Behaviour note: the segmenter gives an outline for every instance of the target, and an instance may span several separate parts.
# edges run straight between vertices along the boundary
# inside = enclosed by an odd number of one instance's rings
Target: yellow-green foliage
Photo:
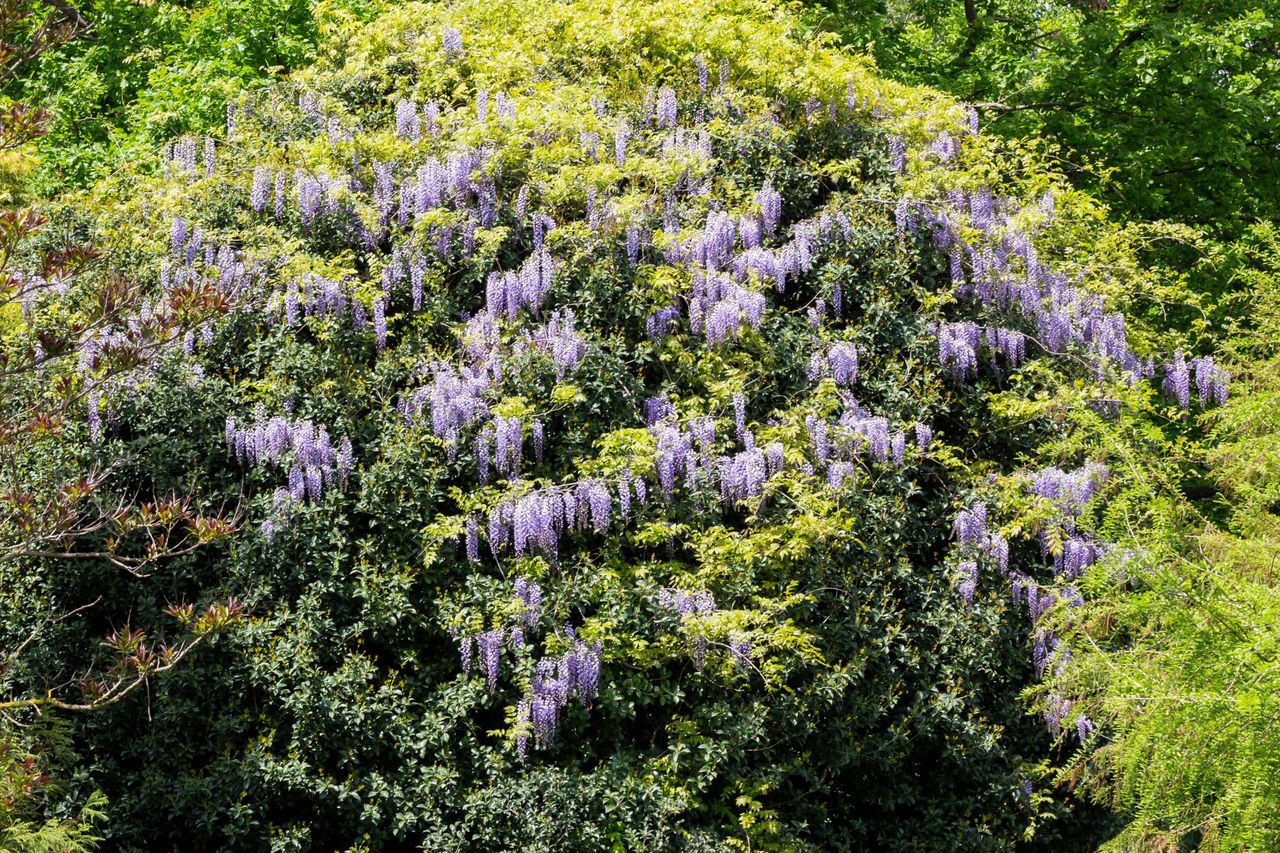
[[[1162,459],[1148,450],[1126,451],[1130,493],[1110,510],[1111,527],[1125,548],[1090,575],[1085,586],[1090,605],[1061,614],[1062,630],[1072,639],[1073,660],[1054,687],[1080,697],[1106,728],[1096,752],[1072,771],[1131,820],[1108,849],[1146,851],[1193,844],[1204,850],[1261,851],[1280,846],[1280,665],[1280,527],[1276,473],[1280,468],[1280,247],[1274,227],[1258,227],[1219,267],[1238,286],[1231,300],[1237,318],[1227,332],[1234,398],[1222,409],[1204,417],[1212,443],[1203,446],[1167,444],[1153,423],[1136,423],[1137,436],[1102,430],[1096,436],[1116,446],[1145,442],[1172,452]],[[1207,474],[1221,490],[1213,521],[1180,496],[1181,453],[1209,455]]]
[[[273,91],[237,99],[234,129],[213,139],[213,163],[186,176],[151,160],[128,164],[61,212],[108,251],[102,266],[157,290],[162,271],[215,279],[201,254],[168,245],[175,216],[254,270],[209,335],[171,349],[150,374],[104,391],[113,419],[101,449],[150,488],[189,491],[204,505],[242,507],[244,525],[231,544],[131,586],[112,612],[157,614],[173,595],[231,591],[250,600],[244,632],[189,662],[189,681],[156,688],[157,724],[139,729],[122,702],[114,722],[85,732],[87,753],[112,752],[100,778],[122,816],[119,838],[250,849],[270,843],[467,848],[544,844],[551,824],[581,849],[935,849],[996,849],[1049,832],[1076,807],[1063,789],[1035,785],[1061,754],[1014,698],[1033,676],[1025,618],[986,556],[977,597],[956,591],[952,523],[958,509],[986,499],[1026,572],[1053,583],[1031,538],[1046,522],[1046,506],[1025,498],[1028,469],[1098,460],[1112,465],[1121,495],[1086,525],[1119,540],[1128,508],[1151,524],[1142,417],[1172,417],[1149,382],[1119,383],[1108,363],[1092,372],[1084,346],[960,382],[939,364],[936,323],[955,320],[1035,325],[958,298],[938,247],[892,224],[899,199],[938,205],[953,192],[989,187],[1019,212],[1007,227],[1034,235],[1040,258],[1099,296],[1100,310],[1130,309],[1129,342],[1142,357],[1173,348],[1152,307],[1180,300],[1182,282],[1157,280],[1139,262],[1146,234],[1115,226],[1089,197],[1069,189],[1042,149],[969,134],[965,108],[939,93],[888,82],[863,59],[804,29],[790,7],[740,0],[467,3],[395,4],[366,24],[340,6],[320,5],[318,62]],[[488,318],[504,372],[486,388],[486,413],[548,424],[547,456],[512,477],[478,481],[473,425],[454,447],[406,402],[471,341],[463,325],[485,304],[488,273],[517,267],[533,252],[529,222],[514,198],[559,223],[546,242],[560,266],[545,307]],[[667,336],[647,333],[646,315],[689,295],[697,271],[669,250],[696,236],[712,211],[754,218],[763,185],[786,189],[784,224],[828,220],[816,260],[781,293],[755,272],[739,279],[769,310],[731,342],[712,346],[685,320]],[[612,492],[647,477],[650,500],[601,530],[564,530],[562,550],[465,554],[457,541],[474,522],[530,493],[596,478]],[[303,498],[278,498],[288,466],[252,465],[223,449],[227,416],[244,425],[283,412],[353,438],[356,463],[349,486]],[[413,221],[378,209],[375,162],[405,180],[425,159],[482,147],[496,211],[468,249],[430,247],[432,229],[482,218],[466,193]],[[552,662],[579,640],[602,642],[602,688],[593,705],[567,709],[559,734],[522,756],[521,700],[534,692],[536,655]],[[656,432],[644,427],[643,401],[666,394],[680,419],[715,418],[704,475],[658,496]],[[458,667],[458,640],[512,627],[515,577],[543,584],[545,616],[528,646],[505,651],[494,687]],[[903,450],[867,451],[847,426],[838,477],[811,444],[808,422],[881,415]],[[306,274],[325,275],[364,309],[385,308],[385,335],[342,313],[306,317],[286,307]],[[532,334],[552,308],[573,307],[588,352],[576,374],[560,377]],[[776,440],[785,464],[747,498],[718,492],[714,473]],[[678,89],[684,126],[704,125],[713,153],[687,151],[642,112],[660,86]],[[398,136],[392,114],[402,97],[442,107],[442,133]],[[837,344],[857,344],[860,377],[843,388],[807,371]],[[417,251],[426,267],[421,305],[381,274]],[[333,205],[315,220],[297,210],[303,178],[332,177]],[[716,593],[715,612],[679,615],[660,605],[663,589]],[[249,206],[255,169],[284,176],[281,210]],[[479,93],[510,96],[514,117],[478,119]],[[611,157],[612,132],[625,119],[637,136],[623,167]],[[698,91],[694,60],[728,72],[724,90]],[[943,132],[960,140],[961,156],[944,164],[928,147]],[[172,747],[188,758],[180,779],[152,771]],[[624,229],[634,220],[654,237],[631,261]],[[889,138],[907,141],[905,175],[889,167]],[[441,51],[444,27],[461,32],[463,59]],[[937,426],[923,448],[904,438],[918,423]],[[581,134],[598,132],[602,157],[585,152]],[[817,316],[839,288],[846,309]],[[611,213],[588,222],[588,197]]]

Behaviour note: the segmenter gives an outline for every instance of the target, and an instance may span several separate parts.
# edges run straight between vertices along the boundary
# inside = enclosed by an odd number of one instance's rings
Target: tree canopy
[[[1273,301],[1275,233],[1264,227],[1204,263],[1235,302],[1213,303],[1149,261],[1151,241],[1186,238],[1181,225],[1117,222],[1053,146],[1016,135],[1058,131],[1006,123],[1032,112],[978,105],[893,79],[799,9],[756,0],[463,3],[267,8],[261,29],[215,3],[167,24],[148,68],[112,87],[130,145],[108,158],[94,130],[54,124],[36,182],[58,192],[7,225],[3,532],[4,825],[12,845],[125,849],[920,850],[1084,849],[1156,842],[1262,850],[1275,841],[1274,714],[1271,463],[1272,328],[1265,318],[1206,333],[1213,320]],[[120,17],[99,43],[68,42],[19,85],[35,103],[73,97],[60,73],[113,74],[122,34],[170,20],[164,6]],[[942,71],[920,36],[946,14],[920,5],[918,21],[886,25],[875,51],[923,78]],[[975,11],[955,33],[974,79],[997,72],[1015,23]],[[1146,215],[1187,203],[1157,188],[1174,148],[1146,177],[1122,164],[1116,191]],[[1079,37],[1101,42],[1119,10],[1063,10]],[[1164,42],[1164,29],[1139,22],[1113,61]],[[1209,201],[1260,205],[1264,193],[1242,181]],[[1143,111],[1103,145],[1128,152]],[[229,27],[244,50],[205,54]]]

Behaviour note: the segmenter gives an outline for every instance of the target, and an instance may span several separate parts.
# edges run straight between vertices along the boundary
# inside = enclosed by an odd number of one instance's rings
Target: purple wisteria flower
[[[252,181],[250,197],[250,207],[254,212],[261,213],[266,207],[272,179],[271,169],[264,166],[257,166],[254,171]]]
[[[1224,405],[1228,397],[1227,383],[1229,378],[1228,372],[1217,366],[1212,357],[1200,357],[1192,360],[1190,364],[1195,376],[1195,383],[1201,406],[1206,408],[1211,405]]]
[[[677,107],[675,90],[669,87],[663,87],[658,92],[656,108],[656,119],[659,127],[674,129],[677,124]]]
[[[940,326],[938,334],[940,360],[943,367],[949,369],[955,381],[962,381],[977,373],[977,349],[981,332],[976,324],[969,322],[946,323]]]
[[[756,195],[755,200],[760,209],[761,221],[764,232],[772,236],[776,231],[781,219],[782,203],[781,194],[767,183]]]
[[[954,533],[961,546],[980,546],[986,541],[988,520],[986,504],[978,503],[967,509],[963,509],[957,514],[953,527]]]
[[[832,345],[827,354],[827,359],[832,377],[837,384],[844,385],[850,385],[856,380],[858,368],[858,358],[856,349],[852,343],[841,341]]]
[[[495,629],[478,635],[477,645],[482,667],[485,671],[487,687],[491,693],[496,690],[499,671],[500,654],[505,632],[501,629]]]
[[[523,578],[517,578],[514,582],[514,589],[520,605],[520,620],[527,627],[532,628],[537,624],[540,614],[542,595],[541,589],[537,583]]]
[[[529,693],[517,708],[517,752],[522,758],[527,748],[526,726],[532,729],[536,748],[547,748],[553,741],[558,728],[561,709],[573,698],[589,711],[598,692],[602,660],[602,648],[599,640],[590,645],[577,639],[570,627],[566,626],[565,633],[571,646],[560,658],[544,658],[536,663]]]
[[[962,580],[959,586],[959,591],[962,599],[966,605],[972,605],[976,593],[978,582],[978,564],[974,561],[970,560],[961,563],[958,567]]]
[[[463,50],[463,43],[461,35],[457,30],[447,25],[442,31],[441,36],[441,46],[447,58],[451,60],[455,60],[461,57]]]
[[[926,451],[931,443],[933,438],[933,432],[930,426],[922,422],[915,424],[915,434],[917,447],[921,453]]]

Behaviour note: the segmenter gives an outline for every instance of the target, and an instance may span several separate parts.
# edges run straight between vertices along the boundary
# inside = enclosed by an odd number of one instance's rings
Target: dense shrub
[[[115,566],[28,576],[43,597],[68,603],[110,591],[67,635],[42,636],[36,648],[67,670],[90,665],[83,642],[131,620],[159,636],[186,602],[238,602],[177,668],[77,725],[85,773],[58,794],[68,803],[99,786],[111,801],[110,843],[121,849],[993,849],[1082,846],[1106,828],[1048,780],[1095,725],[1063,696],[1046,697],[1047,728],[1018,696],[1067,655],[1046,617],[1079,601],[1071,582],[1104,551],[1094,512],[1109,488],[1103,448],[1077,440],[1077,429],[1170,396],[1183,406],[1214,403],[1224,379],[1211,360],[1161,354],[1166,341],[1115,310],[1171,294],[1136,265],[1131,244],[1035,156],[984,139],[959,104],[876,78],[862,62],[809,38],[784,11],[751,2],[581,4],[399,5],[368,25],[333,14],[318,65],[284,85],[234,101],[224,134],[174,139],[160,159],[132,163],[64,212],[65,231],[91,233],[114,270],[160,293],[214,293],[222,315],[163,345],[142,375],[83,375],[92,414],[85,438],[125,491],[187,495],[199,511],[236,517],[240,531],[127,580]]]

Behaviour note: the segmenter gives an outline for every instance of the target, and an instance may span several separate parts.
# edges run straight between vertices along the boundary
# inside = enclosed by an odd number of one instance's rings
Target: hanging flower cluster
[[[561,642],[568,647],[562,654],[543,658],[536,662],[527,693],[516,706],[516,752],[521,759],[526,757],[531,733],[537,748],[549,747],[557,731],[561,710],[573,699],[589,710],[598,692],[603,657],[601,641],[589,644],[579,639],[573,627],[566,624],[560,633]],[[536,631],[540,625],[542,592],[538,583],[518,577],[512,584],[519,608],[515,623],[508,628],[498,627],[477,634],[459,636],[459,658],[463,674],[470,674],[477,653],[489,693],[497,691],[503,644],[508,641],[513,655],[526,655],[526,631]],[[468,543],[474,534],[472,525],[468,531]]]
[[[510,321],[514,322],[521,307],[533,313],[540,308],[547,295],[554,271],[554,263],[546,249],[542,248],[529,257],[521,266],[519,270],[505,273],[490,272],[486,293],[486,305],[488,313],[495,318],[505,316]]]
[[[857,378],[858,360],[856,349],[852,343],[841,341],[831,345],[824,359],[821,353],[815,353],[810,361],[809,378],[813,380],[829,374],[838,385],[852,385]]]
[[[834,491],[839,491],[865,456],[877,462],[903,466],[906,460],[906,430],[890,431],[888,419],[868,413],[855,400],[847,399],[847,407],[834,425],[816,415],[806,417],[805,426],[815,470],[825,469],[828,486]],[[922,452],[928,441],[917,445]]]
[[[328,240],[360,259],[354,274],[290,272],[268,290],[264,277],[229,251],[207,249],[201,230],[173,220],[169,251],[174,277],[212,273],[220,287],[245,297],[286,335],[337,324],[371,352],[393,346],[424,306],[424,282],[441,281],[459,300],[455,353],[442,353],[425,334],[413,383],[397,403],[406,427],[429,428],[451,462],[470,451],[479,483],[496,485],[484,512],[466,516],[463,537],[467,560],[480,563],[482,537],[494,559],[544,557],[556,567],[567,536],[603,533],[653,509],[647,499],[655,488],[666,506],[679,490],[728,512],[762,504],[773,482],[807,477],[839,494],[861,469],[903,473],[910,453],[925,455],[934,439],[930,425],[864,409],[850,392],[876,358],[872,344],[842,328],[847,296],[839,283],[812,287],[815,271],[854,242],[853,212],[837,195],[806,219],[780,190],[782,175],[760,176],[728,203],[715,193],[718,160],[735,156],[709,122],[744,120],[722,64],[719,87],[712,92],[707,62],[693,62],[699,93],[656,84],[643,104],[610,105],[598,93],[562,107],[572,121],[523,126],[527,92],[478,86],[468,104],[397,97],[384,115],[351,123],[308,92],[298,97],[307,141],[330,156],[328,164],[254,163],[243,172],[243,204],[264,227],[291,227],[308,240]],[[640,277],[659,267],[673,284],[646,307],[645,332],[658,349],[670,335],[722,352],[754,342],[780,307],[798,299],[809,318],[810,380],[830,378],[845,402],[840,416],[808,414],[802,439],[789,446],[748,421],[746,395],[733,395],[733,430],[718,413],[681,419],[668,398],[651,396],[641,404],[654,454],[605,475],[593,470],[571,482],[524,481],[552,438],[540,418],[502,398],[529,358],[549,360],[558,383],[570,380],[601,339],[591,307],[555,303],[584,256]],[[896,204],[895,217],[902,234],[920,235],[947,254],[952,285],[963,306],[983,313],[983,322],[959,318],[935,324],[941,366],[958,382],[1017,369],[1027,358],[1028,340],[1048,354],[1086,353],[1098,374],[1118,368],[1132,382],[1154,373],[1130,351],[1121,314],[1106,312],[1101,296],[1056,272],[1037,255],[1035,222],[1053,217],[1052,196],[1025,207],[981,190],[951,193],[935,204],[908,199]],[[262,529],[269,537],[290,506],[344,483],[351,469],[351,442],[333,447],[325,431],[308,423],[258,417],[250,427],[227,422],[227,447],[245,464],[288,466],[289,486],[277,491],[277,511]],[[517,713],[517,749],[548,745],[570,700],[589,708],[599,687],[601,646],[585,644],[566,626],[562,655],[542,659]],[[974,505],[955,520],[964,600],[973,601],[984,560],[1005,575],[1037,619],[1049,605],[1029,577],[1009,568],[1008,542],[987,529],[986,506]],[[530,581],[516,580],[517,622],[459,638],[464,671],[477,656],[490,691],[497,689],[503,644],[520,654],[539,623],[542,590]],[[1225,400],[1225,375],[1207,358],[1185,365],[1180,354],[1166,371],[1166,385],[1186,408],[1192,369],[1202,405]],[[1055,570],[1069,580],[1098,558],[1099,547],[1072,526],[1063,548],[1052,550]],[[866,107],[851,87],[847,95],[805,105],[805,122],[862,123]],[[584,168],[581,186],[551,190],[539,176],[533,151],[554,151]],[[693,625],[716,607],[710,593],[667,589],[658,604]],[[964,127],[938,131],[919,157],[956,164],[964,154]],[[439,29],[439,55],[464,77],[471,62],[458,29]],[[170,153],[173,171],[185,182],[198,179],[197,145],[185,142]],[[889,141],[889,168],[905,172],[909,151],[901,140]],[[749,662],[750,640],[734,633],[729,653],[741,667]],[[708,639],[694,633],[694,658],[702,669]],[[386,131],[377,147],[363,145],[368,126]],[[218,170],[214,147],[205,146],[204,173]],[[625,170],[675,177],[637,182]],[[239,126],[254,116],[247,105],[235,115]]]
[[[1070,651],[1053,630],[1043,624],[1043,617],[1057,605],[1076,606],[1083,602],[1078,591],[1069,585],[1060,589],[1042,587],[1032,576],[1010,565],[1008,540],[988,529],[987,507],[979,503],[958,512],[953,528],[961,561],[957,565],[958,591],[967,605],[973,602],[979,581],[979,559],[985,559],[1007,582],[1014,602],[1024,606],[1035,627],[1032,662],[1037,674],[1044,675],[1052,660],[1060,671],[1070,663]],[[1072,471],[1048,467],[1032,476],[1031,493],[1051,506],[1054,515],[1040,531],[1041,554],[1051,563],[1056,581],[1071,582],[1104,554],[1104,546],[1079,530],[1079,522],[1110,477],[1106,466],[1092,462]],[[1062,730],[1062,723],[1071,716],[1072,702],[1054,694],[1049,697],[1045,720],[1055,734]],[[1077,715],[1076,730],[1082,742],[1093,729],[1093,724],[1085,715]]]
[[[636,488],[635,484],[642,481],[621,477],[614,487],[601,480],[584,480],[573,484],[531,490],[518,497],[508,498],[493,508],[488,515],[486,530],[489,547],[496,558],[506,550],[516,557],[538,552],[555,562],[558,558],[560,537],[570,531],[594,531],[600,534],[608,529],[612,515],[614,491],[628,495],[618,502],[630,505],[632,494],[639,503],[645,500],[647,493],[643,486]]]
[[[936,204],[904,198],[897,203],[895,217],[900,233],[927,236],[933,245],[948,253],[951,279],[955,294],[995,314],[1027,323],[1044,352],[1061,356],[1071,351],[1084,352],[1099,376],[1114,368],[1129,383],[1154,377],[1154,362],[1141,360],[1129,347],[1123,314],[1106,311],[1101,295],[1069,280],[1039,256],[1035,242],[1035,226],[1020,223],[1050,221],[1055,213],[1052,193],[1032,205],[1022,206],[1010,199],[995,197],[989,189],[971,191],[953,190]],[[976,376],[978,344],[982,334],[972,322],[942,324],[938,327],[940,360],[958,382]],[[993,356],[999,352],[1011,367],[1025,359],[1025,333],[988,328],[984,337]],[[1187,367],[1178,353],[1165,371],[1164,391],[1189,408]],[[1209,359],[1203,366],[1205,392],[1200,395],[1202,406],[1226,401],[1226,377]],[[936,138],[932,148],[944,161],[955,158],[954,140],[945,132]]]
[[[1217,365],[1211,357],[1194,358],[1189,363],[1179,350],[1163,368],[1164,375],[1162,389],[1167,396],[1175,400],[1182,409],[1190,409],[1191,389],[1193,372],[1195,388],[1202,408],[1225,404],[1228,394],[1227,385],[1228,373]]]
[[[517,755],[523,759],[527,752],[529,729],[533,733],[536,747],[545,749],[552,741],[557,731],[561,709],[573,698],[589,710],[598,691],[602,657],[600,640],[590,645],[577,639],[572,628],[566,624],[564,634],[571,645],[570,649],[558,658],[543,658],[536,665],[529,693],[517,706],[516,739]]]
[[[353,466],[353,450],[350,440],[344,437],[335,447],[326,429],[307,420],[291,421],[279,416],[267,419],[260,410],[253,423],[241,427],[233,417],[226,418],[225,439],[228,452],[242,464],[267,467],[281,467],[288,462],[287,487],[277,489],[273,498],[274,515],[262,524],[262,533],[268,541],[272,540],[281,522],[292,506],[306,502],[318,502],[327,489],[344,487]]]

